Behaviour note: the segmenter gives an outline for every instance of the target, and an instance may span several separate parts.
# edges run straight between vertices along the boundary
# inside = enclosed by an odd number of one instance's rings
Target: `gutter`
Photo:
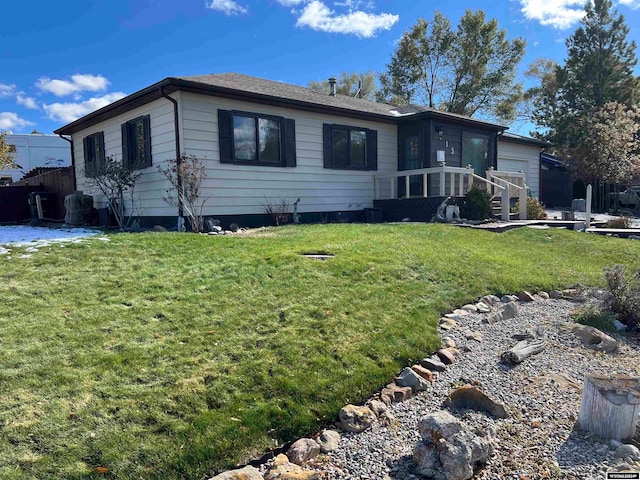
[[[76,176],[75,162],[74,143],[72,139],[67,138],[61,134],[58,134],[58,136],[68,142],[69,142],[71,151],[71,155],[72,177],[73,189],[74,193],[77,189]]]
[[[177,169],[176,173],[177,177],[177,187],[179,191],[178,198],[178,209],[179,223],[181,223],[184,215],[182,197],[180,193],[182,192],[182,179],[179,173],[181,162],[181,153],[179,129],[179,123],[178,102],[173,98],[164,92],[164,86],[160,84],[159,90],[162,97],[168,100],[173,104],[174,116],[174,125],[175,145],[176,163]]]

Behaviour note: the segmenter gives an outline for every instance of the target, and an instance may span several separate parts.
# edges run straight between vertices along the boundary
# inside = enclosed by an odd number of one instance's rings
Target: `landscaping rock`
[[[380,394],[380,400],[388,405],[397,402],[401,402],[411,397],[413,393],[412,387],[402,387],[398,386],[394,383],[392,383],[383,388]]]
[[[478,310],[476,305],[471,304],[467,304],[460,308],[463,310],[465,310],[471,313],[476,313]]]
[[[448,331],[458,326],[457,322],[455,321],[456,320],[444,318],[446,319],[441,319],[440,325],[439,325],[441,329]]]
[[[509,303],[514,301],[513,296],[509,295],[505,295],[501,298],[501,302],[504,303]]]
[[[455,361],[455,357],[452,352],[447,349],[441,349],[439,350],[438,350],[437,354],[442,363],[446,365],[450,365],[454,363]]]
[[[488,323],[491,324],[499,322],[503,320],[503,316],[502,311],[498,311],[493,313],[492,313],[485,318],[483,320],[484,323]]]
[[[640,460],[640,450],[636,446],[629,444],[621,444],[616,450],[614,454],[614,458],[619,458],[626,459],[629,457],[633,460]]]
[[[273,464],[264,477],[265,480],[319,480],[321,477],[317,472],[306,470],[297,465],[290,463],[285,455],[281,454],[274,459]]]
[[[491,309],[489,305],[488,305],[484,302],[480,302],[476,304],[476,308],[478,313],[490,313],[491,311]]]
[[[478,331],[474,331],[466,334],[466,338],[469,340],[474,340],[478,342],[482,342],[483,338],[482,333]]]
[[[374,399],[369,402],[368,406],[374,413],[378,417],[387,410],[387,406],[384,402],[377,400]]]
[[[433,377],[433,373],[428,369],[420,365],[413,365],[411,368],[414,372],[420,376],[425,380],[429,382],[433,382],[434,378]]]
[[[458,316],[460,317],[464,317],[468,315],[469,315],[470,312],[468,310],[462,309],[455,309],[453,312],[453,314]]]
[[[379,421],[381,425],[388,426],[392,424],[396,421],[396,417],[388,411],[384,411],[378,418],[378,422]]]
[[[542,299],[545,300],[550,298],[550,296],[547,292],[543,291],[539,291],[537,295]]]
[[[301,438],[292,444],[286,454],[290,462],[298,465],[302,465],[319,454],[320,452],[320,447],[315,440],[307,438]]]
[[[561,291],[557,290],[551,290],[553,291],[549,292],[549,297],[552,299],[561,299],[563,296]]]
[[[442,338],[442,344],[443,348],[454,348],[456,347],[456,343],[455,342],[452,338],[446,336]]]
[[[433,357],[423,359],[419,362],[421,366],[433,372],[444,372],[446,369],[446,365],[436,356],[431,356]]]
[[[224,472],[209,479],[210,480],[263,480],[263,478],[259,471],[255,468],[251,466],[246,466],[246,467],[239,469]]]
[[[372,425],[376,418],[376,415],[369,408],[365,407],[352,405],[351,404],[342,408],[339,413],[339,417],[343,430],[350,432],[359,433],[367,429]]]
[[[458,419],[446,411],[437,411],[427,415],[419,423],[419,430],[422,440],[418,441],[414,447],[413,458],[416,465],[416,473],[437,480],[469,480],[473,475],[475,467],[486,462],[493,452],[493,446],[490,438],[477,436]]]
[[[530,302],[535,301],[535,299],[532,294],[526,291],[523,291],[518,294],[518,299],[521,301],[526,302]]]
[[[498,305],[501,301],[502,300],[498,297],[494,295],[486,295],[480,299],[480,301],[490,307]]]
[[[327,453],[332,451],[338,448],[341,438],[340,433],[335,430],[323,430],[318,437],[316,441],[320,448],[323,453]]]
[[[502,311],[502,319],[505,320],[511,319],[516,317],[518,313],[518,304],[514,302],[506,304]]]
[[[613,338],[594,327],[586,325],[576,324],[572,329],[572,331],[580,340],[583,344],[589,348],[609,353],[618,350],[618,342]]]
[[[160,225],[154,225],[153,230],[155,232],[167,232],[168,230],[164,227]]]
[[[473,410],[486,412],[497,418],[506,418],[507,414],[505,408],[502,404],[496,402],[478,388],[471,385],[466,385],[453,390],[450,394],[446,402],[453,407],[461,409],[468,408]]]
[[[414,392],[429,390],[430,386],[429,382],[416,373],[415,371],[408,367],[405,367],[398,376],[395,382],[398,386],[403,387],[411,387]]]

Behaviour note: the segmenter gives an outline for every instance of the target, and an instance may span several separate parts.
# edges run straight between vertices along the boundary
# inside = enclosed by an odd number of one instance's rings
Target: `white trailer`
[[[5,140],[14,150],[14,162],[17,167],[12,169],[0,170],[0,185],[10,183],[20,179],[31,170],[38,167],[63,167],[71,165],[71,152],[70,143],[64,139],[56,135],[34,134],[7,134]]]

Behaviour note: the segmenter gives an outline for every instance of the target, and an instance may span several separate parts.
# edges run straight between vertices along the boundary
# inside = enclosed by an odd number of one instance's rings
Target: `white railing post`
[[[523,178],[522,181],[522,187],[519,191],[519,201],[520,209],[519,216],[520,220],[527,220],[527,196],[526,185]]]
[[[587,187],[586,192],[586,201],[585,216],[586,214],[585,221],[585,229],[591,228],[590,227],[591,216],[592,200],[592,186],[590,183]]]
[[[410,196],[410,177],[411,176],[407,175],[405,177],[405,198],[409,198]]]
[[[443,164],[439,177],[439,195],[441,196],[445,196],[445,183],[446,183],[445,179],[445,175],[444,164]]]
[[[465,174],[460,174],[458,178],[459,178],[458,194],[459,196],[463,196],[464,194],[464,182]]]
[[[423,197],[428,197],[428,175],[427,173],[423,173]]]
[[[502,220],[506,221],[510,221],[510,214],[509,210],[510,206],[510,201],[509,188],[507,187],[501,191],[501,202],[502,216]]]
[[[450,196],[455,196],[455,172],[450,172],[449,176],[450,180]]]
[[[395,189],[395,185],[397,180],[396,177],[391,177],[390,180],[390,195],[391,199],[395,199],[396,198]]]

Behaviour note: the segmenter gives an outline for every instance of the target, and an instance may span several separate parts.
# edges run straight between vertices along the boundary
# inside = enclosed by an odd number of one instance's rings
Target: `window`
[[[104,147],[104,136],[103,132],[98,132],[88,136],[83,139],[84,153],[85,177],[94,177],[101,174],[104,167],[105,154]]]
[[[219,130],[220,162],[251,165],[286,167],[296,167],[295,124],[294,120],[271,116],[252,113],[218,110]]]
[[[323,124],[324,164],[325,168],[342,169],[367,170],[377,170],[377,132],[371,129],[338,125]]]
[[[121,125],[123,148],[123,158],[125,165],[132,169],[140,169],[148,167],[152,165],[151,148],[150,119],[148,115],[136,118]]]

